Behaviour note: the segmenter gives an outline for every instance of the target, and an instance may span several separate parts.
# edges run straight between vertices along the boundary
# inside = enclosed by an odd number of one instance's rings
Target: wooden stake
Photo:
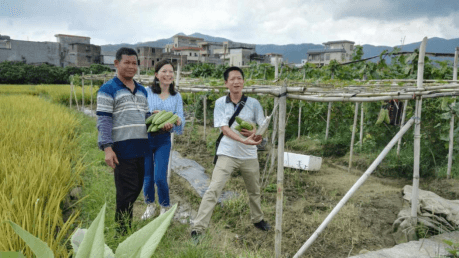
[[[416,227],[417,223],[418,198],[419,178],[420,149],[420,143],[421,137],[420,133],[421,125],[422,97],[417,95],[416,100],[415,118],[414,149],[414,163],[412,195],[411,208],[411,225]],[[417,80],[417,84],[418,90],[422,88],[423,81],[424,67],[425,52],[427,41],[427,37],[425,37],[422,42],[420,47],[419,54],[418,67]]]
[[[204,117],[203,121],[204,119],[203,125],[204,123],[204,127],[203,134],[204,132],[203,139],[205,142],[206,140],[206,115],[207,111],[206,113],[207,107],[207,97],[205,94],[203,97],[203,103]]]
[[[278,59],[276,56],[275,61],[275,79],[278,79],[279,78],[278,67]]]
[[[73,76],[70,76],[71,85],[70,86],[70,94],[69,103],[69,107],[72,108],[72,98],[73,98],[72,94],[74,89],[73,80]]]
[[[361,111],[360,128],[360,136],[359,141],[360,145],[360,149],[362,149],[363,141],[363,130],[364,114],[364,110],[363,103],[361,103]]]
[[[82,73],[82,110],[84,110],[84,73]]]
[[[74,89],[73,91],[75,100],[77,106],[77,110],[80,110],[79,107],[78,101],[75,88]]]
[[[179,86],[179,82],[181,77],[181,67],[179,63],[177,66],[177,70],[176,83],[175,81],[176,86]]]
[[[327,119],[326,132],[325,136],[325,140],[328,140],[329,131],[330,123],[331,112],[332,102],[329,102],[328,108]]]
[[[358,115],[358,103],[355,103],[355,110],[354,119],[352,135],[351,141],[350,152],[349,163],[348,172],[352,171],[351,170],[352,165],[353,149],[355,137],[356,128]]]
[[[91,114],[94,115],[93,106],[93,79],[91,79],[91,88],[90,86],[91,101],[90,106],[91,110]],[[91,78],[92,76],[92,70],[91,72]]]
[[[301,122],[301,118],[302,104],[301,106],[302,102],[300,99],[299,105],[299,109],[298,124],[298,138],[297,136],[298,140],[300,138]]]
[[[455,116],[453,113],[450,122],[449,146],[448,162],[447,173],[447,178],[449,179],[451,178],[452,160],[453,155],[454,137],[454,124]],[[457,73],[458,57],[459,47],[457,47],[455,51],[454,63],[453,72],[453,80],[457,82]],[[456,106],[456,98],[451,106],[452,107]]]
[[[266,166],[265,165],[265,170],[263,171],[263,175],[264,179],[262,180],[263,184],[261,185],[265,185],[269,180],[269,177],[274,169],[274,163],[276,160],[276,143],[277,127],[278,115],[277,110],[275,110],[273,115],[274,119],[273,124],[273,130],[271,138],[271,144],[272,146],[269,155],[271,157],[271,161],[269,167],[268,174],[265,178],[264,175],[266,170]],[[274,97],[274,103],[273,107],[277,106],[279,102],[279,98],[278,97]]]
[[[276,159],[276,147],[275,142],[276,144],[276,139],[278,124],[278,119],[279,115],[278,114],[278,110],[275,110],[275,114],[273,114],[274,119],[273,124],[272,141],[271,158],[270,167],[269,169],[267,178],[269,178],[270,175],[274,168],[274,164]],[[274,108],[279,102],[279,97],[275,97],[274,100]]]
[[[280,258],[281,256],[282,227],[283,201],[283,193],[284,187],[283,183],[284,179],[284,153],[285,135],[286,113],[286,96],[281,96],[279,99],[279,124],[278,147],[278,155],[277,178],[277,190],[276,213],[275,236],[275,257]],[[287,89],[285,81],[284,85],[281,89],[280,95],[286,92]]]

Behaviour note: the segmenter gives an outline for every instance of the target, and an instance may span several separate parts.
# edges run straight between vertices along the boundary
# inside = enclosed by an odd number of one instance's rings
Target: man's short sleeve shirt
[[[240,159],[257,159],[257,147],[253,145],[246,145],[234,140],[224,135],[221,140],[217,151],[217,155],[224,155]],[[215,104],[214,113],[214,127],[229,126],[229,121],[239,104],[241,103],[235,104],[230,100],[229,95],[217,99]],[[248,97],[245,105],[238,116],[245,121],[255,124],[261,125],[264,120],[263,108],[255,98]],[[237,125],[236,120],[232,125],[231,129],[243,138],[246,138],[233,128]]]

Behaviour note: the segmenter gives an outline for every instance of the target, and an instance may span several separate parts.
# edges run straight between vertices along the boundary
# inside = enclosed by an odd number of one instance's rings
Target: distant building
[[[316,64],[320,66],[329,64],[331,60],[335,60],[341,63],[351,61],[354,50],[354,43],[356,43],[352,41],[343,40],[339,41],[330,41],[322,44],[326,47],[323,49],[311,49],[307,51],[307,62],[310,63]]]
[[[147,70],[151,68],[154,68],[155,64],[161,60],[162,60],[163,48],[157,48],[144,46],[142,47],[137,47],[136,49],[138,56],[138,65],[140,70]]]
[[[204,42],[199,42],[198,44],[202,49],[200,52],[200,58],[201,62],[208,63],[212,63],[218,65],[223,64],[223,60],[224,61],[221,57],[225,51],[221,51],[223,50],[223,43],[221,42],[212,42],[202,41]]]
[[[273,65],[274,66],[276,62],[276,58],[279,65],[280,64],[285,60],[283,60],[283,56],[282,54],[274,53],[266,53],[268,54],[264,54],[269,57],[271,65]]]
[[[116,69],[114,65],[114,62],[116,58],[116,52],[101,52],[101,64],[106,66],[110,67],[112,71],[115,71]]]
[[[193,63],[202,62],[200,52],[204,49],[198,44],[205,41],[203,38],[199,38],[180,35],[175,35],[173,38],[173,44],[167,44],[164,51],[166,54],[175,56],[175,60],[183,65],[185,65],[189,63]],[[187,57],[183,59],[181,56]]]
[[[70,66],[74,66],[83,67],[101,63],[101,50],[100,46],[90,44],[90,38],[88,37],[58,34],[54,36],[57,38],[57,42],[40,42],[17,40],[13,40],[6,36],[0,36],[0,62],[5,61],[18,61],[30,64],[40,64],[45,63],[63,67]]]
[[[224,60],[224,63],[230,66],[244,66],[249,64],[251,60],[251,55],[256,54],[255,48],[257,48],[255,44],[240,43],[238,42],[227,41],[223,43],[223,48],[215,51],[220,54],[220,58]]]

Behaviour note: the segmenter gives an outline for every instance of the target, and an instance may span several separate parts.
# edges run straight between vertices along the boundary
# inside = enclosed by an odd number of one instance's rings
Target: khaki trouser
[[[192,230],[202,233],[208,226],[215,206],[219,198],[226,183],[230,177],[231,173],[238,169],[240,170],[249,196],[249,205],[251,213],[251,219],[252,223],[260,222],[263,218],[263,213],[261,209],[260,197],[261,197],[259,181],[259,166],[258,159],[243,160],[220,155],[213,171],[211,182],[208,189],[203,196]]]

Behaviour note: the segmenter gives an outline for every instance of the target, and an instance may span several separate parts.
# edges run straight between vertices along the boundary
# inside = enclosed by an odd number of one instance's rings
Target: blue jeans
[[[171,146],[171,136],[169,132],[166,133],[152,136],[149,133],[149,151],[145,159],[144,191],[144,197],[146,204],[154,203],[155,199],[155,189],[154,185],[157,184],[159,204],[164,207],[170,206],[169,191],[167,180],[167,171]]]

